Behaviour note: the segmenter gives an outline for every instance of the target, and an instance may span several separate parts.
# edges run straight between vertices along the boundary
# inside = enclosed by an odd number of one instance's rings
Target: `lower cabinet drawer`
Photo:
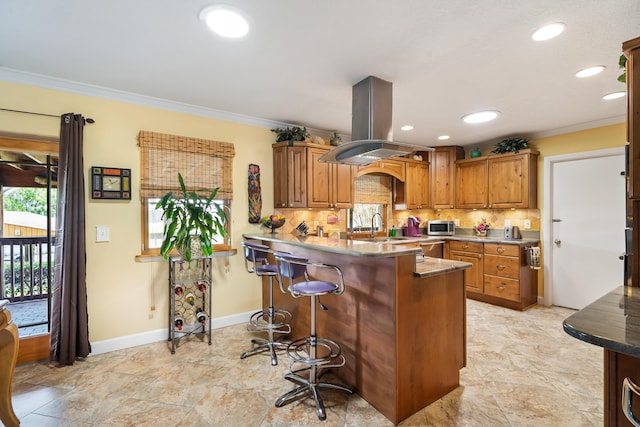
[[[519,280],[489,275],[485,274],[484,279],[484,294],[519,302],[520,300],[520,289]]]
[[[515,279],[519,279],[520,263],[519,257],[508,257],[485,254],[484,261],[484,273],[492,275],[502,276]]]

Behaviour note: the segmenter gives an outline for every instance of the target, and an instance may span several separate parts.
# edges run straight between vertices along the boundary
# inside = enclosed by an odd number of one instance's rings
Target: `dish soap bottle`
[[[396,232],[395,225],[392,225],[392,227],[389,232],[389,237],[396,237]]]

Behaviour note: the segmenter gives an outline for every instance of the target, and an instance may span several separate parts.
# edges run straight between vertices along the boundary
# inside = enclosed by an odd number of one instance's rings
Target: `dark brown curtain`
[[[52,307],[50,360],[60,365],[72,365],[76,359],[86,357],[91,351],[88,334],[88,323],[86,279],[85,202],[83,153],[83,131],[85,120],[81,114],[68,113],[61,117],[58,183],[58,199],[56,223],[55,256],[54,278],[52,294]]]

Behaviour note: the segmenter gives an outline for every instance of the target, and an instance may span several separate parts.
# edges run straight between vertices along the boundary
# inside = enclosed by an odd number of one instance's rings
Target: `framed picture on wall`
[[[131,169],[116,168],[112,167],[92,166],[91,169],[92,199],[131,200]]]

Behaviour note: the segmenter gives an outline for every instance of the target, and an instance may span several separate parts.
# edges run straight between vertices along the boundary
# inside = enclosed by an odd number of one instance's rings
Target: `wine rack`
[[[169,323],[168,327],[169,333],[168,339],[171,343],[171,354],[175,354],[175,349],[181,338],[195,334],[200,335],[208,340],[208,344],[211,345],[211,325],[210,320],[211,310],[212,258],[194,258],[189,262],[179,257],[171,257],[169,261]]]

